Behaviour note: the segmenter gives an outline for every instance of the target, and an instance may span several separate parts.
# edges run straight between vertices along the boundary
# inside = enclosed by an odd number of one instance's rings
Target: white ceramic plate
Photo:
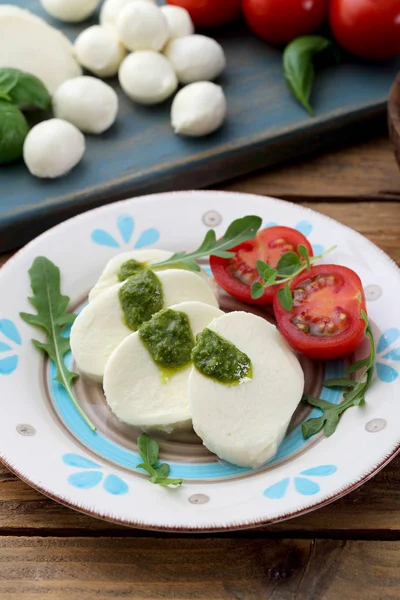
[[[139,198],[97,209],[70,220],[49,231],[28,245],[5,265],[0,273],[0,456],[4,463],[25,481],[48,496],[82,512],[118,523],[161,530],[202,531],[245,528],[283,520],[316,508],[336,499],[363,483],[394,457],[400,447],[399,421],[400,417],[400,316],[395,299],[400,298],[400,280],[398,268],[385,254],[359,234],[317,213],[283,201],[249,195],[208,192],[184,192]],[[63,292],[69,295],[74,309],[84,302],[87,294],[108,260],[121,251],[148,246],[174,250],[193,249],[200,243],[209,227],[215,227],[217,235],[222,234],[231,221],[247,214],[259,214],[267,226],[273,223],[299,228],[317,247],[339,246],[328,260],[346,265],[357,271],[363,282],[377,345],[378,358],[374,383],[368,393],[366,406],[346,411],[334,436],[328,439],[318,436],[307,442],[302,439],[299,422],[309,416],[300,408],[274,461],[255,472],[232,466],[207,453],[193,434],[160,441],[163,456],[172,466],[171,476],[182,476],[186,481],[181,489],[171,490],[152,485],[135,468],[138,463],[135,432],[118,424],[107,409],[100,389],[79,381],[76,392],[86,411],[98,425],[99,433],[92,433],[79,416],[63,389],[53,381],[53,368],[29,342],[37,333],[20,319],[19,311],[31,311],[27,299],[30,292],[28,270],[36,256],[44,255],[61,268]],[[320,387],[324,377],[338,376],[345,371],[344,360],[322,364],[304,361],[308,387],[332,402],[340,402],[340,393]],[[234,307],[226,297],[222,302],[227,310]]]

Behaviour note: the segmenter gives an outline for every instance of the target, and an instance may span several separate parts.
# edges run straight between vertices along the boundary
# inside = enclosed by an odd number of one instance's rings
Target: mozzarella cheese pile
[[[167,433],[192,426],[207,448],[224,460],[246,467],[259,467],[275,455],[303,393],[304,375],[298,360],[276,328],[260,317],[244,312],[223,313],[218,307],[216,295],[208,275],[175,268],[157,269],[156,264],[172,256],[167,250],[134,250],[121,254],[109,261],[89,295],[89,302],[76,319],[71,332],[71,349],[78,369],[91,380],[103,383],[106,400],[111,410],[121,421],[144,430],[160,430]],[[155,311],[151,309],[135,328],[131,326],[121,300],[121,290],[133,284],[144,271],[157,279],[162,288],[162,303]],[[153,301],[154,291],[151,296],[135,298],[128,310],[140,311]],[[228,354],[218,354],[218,344],[200,348],[202,336],[215,336],[219,344],[228,349]],[[232,369],[233,365],[247,365],[245,372]],[[243,356],[248,363],[239,363]]]

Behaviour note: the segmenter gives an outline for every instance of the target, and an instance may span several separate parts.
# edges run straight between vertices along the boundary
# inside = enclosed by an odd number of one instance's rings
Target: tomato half
[[[348,51],[363,58],[377,60],[393,58],[400,53],[400,0],[331,0],[330,7],[330,21],[332,30],[338,42]]]
[[[241,12],[241,0],[167,0],[168,4],[185,8],[190,14],[195,26],[204,28],[220,26],[233,20],[239,16]]]
[[[243,8],[246,19],[250,27],[259,37],[272,44],[280,45],[288,43],[297,37],[314,33],[320,26],[328,16],[328,0],[243,0]]]
[[[218,284],[232,296],[247,303],[262,305],[272,304],[278,286],[272,286],[266,290],[260,299],[253,300],[251,296],[251,285],[256,281],[260,281],[256,267],[256,260],[262,260],[268,263],[271,267],[275,268],[281,256],[290,251],[297,252],[298,246],[302,244],[307,248],[309,255],[313,256],[312,248],[305,236],[298,231],[288,227],[274,226],[260,231],[254,239],[243,243],[231,250],[235,252],[235,257],[227,259],[211,256],[210,265],[214,276]]]
[[[365,300],[361,281],[357,274],[347,267],[335,265],[320,265],[302,273],[293,280],[291,287],[293,293],[294,305],[292,311],[286,311],[281,305],[276,295],[274,302],[274,310],[279,329],[294,349],[312,359],[327,360],[336,359],[349,355],[357,349],[364,339],[364,323],[360,318],[361,310],[366,310]]]

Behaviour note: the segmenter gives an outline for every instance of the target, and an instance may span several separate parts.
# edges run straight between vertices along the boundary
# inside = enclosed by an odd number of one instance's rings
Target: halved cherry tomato
[[[251,285],[256,281],[260,281],[256,267],[256,260],[262,260],[275,268],[282,255],[290,251],[297,252],[298,245],[303,245],[307,248],[309,255],[313,256],[312,247],[303,234],[296,230],[288,227],[274,226],[260,231],[254,239],[243,243],[231,250],[235,252],[235,257],[227,259],[211,256],[210,265],[214,276],[218,284],[232,296],[247,303],[262,305],[271,304],[279,286],[272,286],[266,289],[261,299],[253,300],[251,296]]]
[[[338,42],[348,51],[363,58],[376,60],[389,59],[400,54],[400,0],[331,0],[330,7],[330,22],[332,30]]]
[[[327,17],[328,11],[328,0],[243,0],[243,8],[247,22],[251,28],[259,37],[272,44],[285,44],[290,42],[297,37],[314,33]]]
[[[292,311],[286,311],[281,305],[276,295],[274,302],[274,310],[279,330],[285,337],[293,348],[311,359],[328,360],[345,357],[355,351],[360,345],[364,338],[364,322],[360,319],[361,311],[366,309],[365,300],[361,281],[357,274],[347,267],[336,265],[321,265],[312,267],[310,271],[305,271],[296,277],[291,284],[294,302]]]
[[[184,8],[189,12],[196,27],[204,27],[204,28],[220,26],[233,20],[239,16],[241,12],[241,0],[167,0],[167,3]]]

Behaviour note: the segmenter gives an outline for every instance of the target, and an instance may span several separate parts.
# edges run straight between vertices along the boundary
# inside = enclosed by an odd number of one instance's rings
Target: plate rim
[[[24,482],[40,493],[64,506],[86,515],[106,522],[144,530],[177,533],[213,533],[251,529],[282,522],[295,517],[303,515],[328,505],[350,493],[371,479],[390,463],[400,451],[400,441],[398,441],[390,451],[375,465],[335,493],[329,493],[319,501],[293,511],[288,510],[274,517],[264,517],[253,520],[246,520],[242,518],[241,523],[230,523],[218,525],[195,525],[191,526],[151,524],[132,519],[101,514],[98,510],[91,510],[65,498],[32,481],[27,474],[22,472],[8,459],[0,452],[0,461],[12,472]],[[271,201],[278,204],[288,205],[292,204],[305,213],[310,213],[329,221],[360,237],[376,250],[400,273],[400,269],[394,260],[383,250],[359,232],[327,215],[308,207],[270,196],[232,191],[210,190],[189,190],[191,191],[165,192],[155,194],[143,195],[119,201],[87,211],[64,221],[42,233],[19,250],[0,268],[0,273],[13,267],[13,261],[23,254],[29,254],[36,244],[48,235],[74,221],[84,220],[90,214],[109,211],[140,201],[151,199],[155,200],[161,196],[178,197],[188,196],[193,194],[207,196],[237,196],[247,197],[259,200]]]

